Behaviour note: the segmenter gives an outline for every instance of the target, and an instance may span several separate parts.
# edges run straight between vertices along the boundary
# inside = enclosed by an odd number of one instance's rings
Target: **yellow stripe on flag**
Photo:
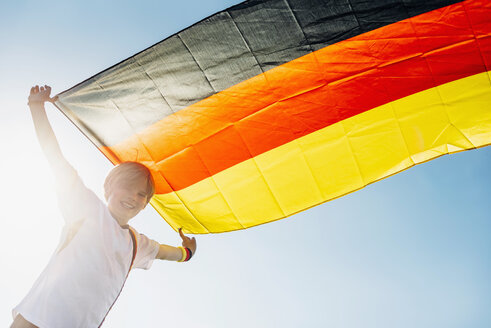
[[[295,140],[238,164],[177,192],[155,195],[151,203],[174,229],[182,227],[185,232],[194,233],[224,232],[254,226],[279,219],[351,192],[417,164],[430,160],[442,155],[483,146],[491,144],[491,93],[490,72],[484,72],[417,93],[381,106],[342,121]]]

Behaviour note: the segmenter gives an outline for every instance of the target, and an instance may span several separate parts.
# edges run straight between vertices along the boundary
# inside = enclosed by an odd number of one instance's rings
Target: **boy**
[[[100,327],[105,317],[116,300],[132,267],[148,269],[155,258],[164,260],[181,261],[189,260],[196,250],[196,240],[185,236],[179,229],[183,247],[174,247],[160,244],[135,231],[128,224],[129,220],[138,214],[148,203],[154,192],[154,184],[149,170],[139,163],[129,162],[118,165],[109,173],[104,184],[107,206],[91,191],[85,187],[75,171],[63,156],[45,112],[44,103],[56,101],[50,97],[51,88],[48,86],[40,87],[36,86],[31,89],[29,97],[29,105],[39,143],[54,173],[59,206],[66,222],[60,243],[48,264],[27,295],[13,311],[14,321],[10,328],[30,327],[53,328]]]

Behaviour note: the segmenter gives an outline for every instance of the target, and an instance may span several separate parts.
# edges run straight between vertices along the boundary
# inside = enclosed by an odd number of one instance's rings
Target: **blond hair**
[[[119,181],[132,181],[143,178],[147,180],[147,203],[149,202],[153,195],[155,191],[155,184],[152,176],[150,171],[147,167],[140,163],[136,162],[123,162],[112,169],[107,176],[104,183],[104,195],[107,201],[115,183]]]

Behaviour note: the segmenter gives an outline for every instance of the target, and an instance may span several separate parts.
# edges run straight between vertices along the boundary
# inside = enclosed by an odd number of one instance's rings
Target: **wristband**
[[[190,260],[192,256],[192,252],[189,248],[179,247],[181,246],[177,247],[180,248],[182,253],[182,258],[177,262],[185,262]]]

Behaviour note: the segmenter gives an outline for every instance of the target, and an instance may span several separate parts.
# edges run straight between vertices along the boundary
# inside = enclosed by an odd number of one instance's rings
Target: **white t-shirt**
[[[71,174],[58,182],[57,191],[60,209],[66,222],[59,245],[46,267],[22,302],[12,310],[14,318],[19,313],[28,321],[41,328],[57,328],[98,327],[104,318],[120,292],[130,267],[133,254],[133,244],[129,230],[121,227],[111,215],[106,204],[82,183],[75,170]],[[143,235],[135,232],[137,243],[137,253],[132,268],[149,269],[159,249],[159,244]]]

